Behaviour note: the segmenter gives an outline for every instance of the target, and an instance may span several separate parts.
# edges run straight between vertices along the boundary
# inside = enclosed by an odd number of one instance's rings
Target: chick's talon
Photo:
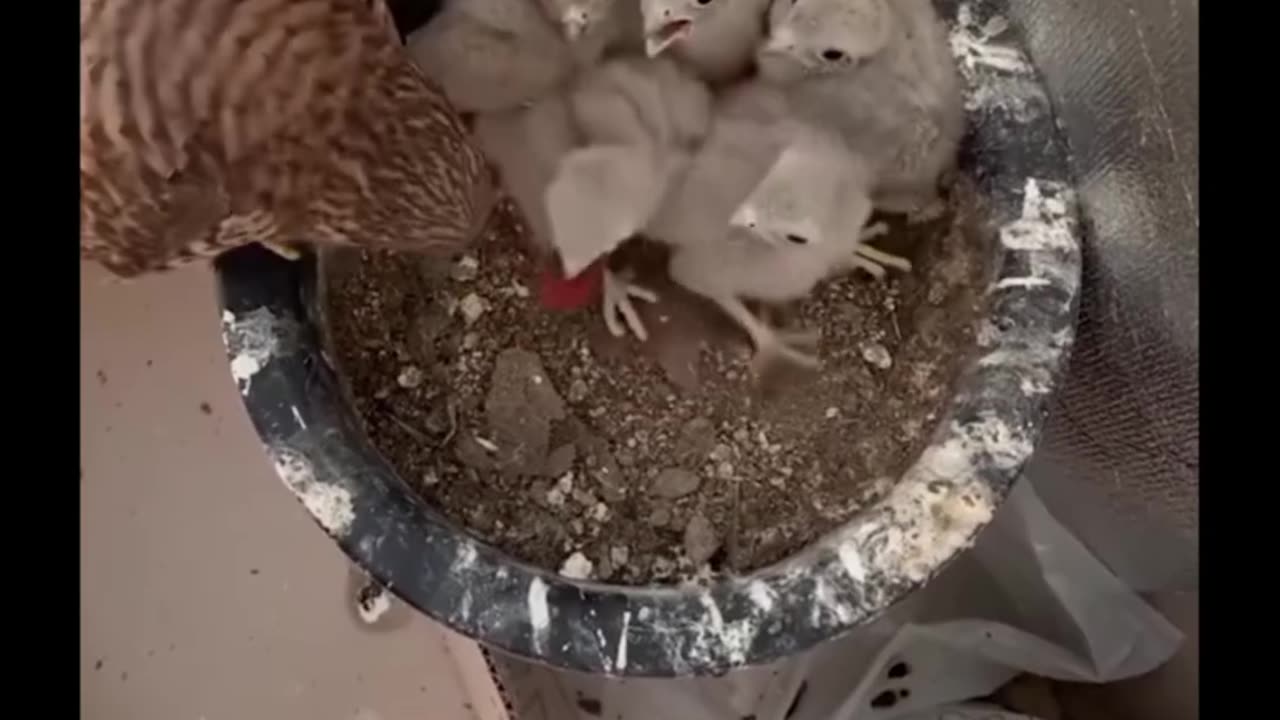
[[[888,233],[888,226],[881,221],[863,228],[859,237],[859,244],[856,248],[852,260],[852,267],[862,269],[878,280],[883,279],[886,274],[886,268],[891,268],[908,273],[912,270],[912,263],[905,258],[881,251],[866,244],[872,240]]]
[[[632,301],[635,298],[651,303],[657,302],[658,298],[657,294],[651,290],[631,283],[609,270],[604,270],[602,304],[606,327],[614,337],[623,337],[628,330],[643,342],[648,340],[647,331]]]
[[[883,222],[877,222],[863,228],[860,233],[859,240],[862,244],[882,236],[888,234],[889,230],[887,223]]]
[[[885,273],[885,268],[892,268],[909,274],[913,267],[910,260],[863,245],[857,248],[855,252],[855,263],[865,268],[869,264],[877,267],[878,273],[872,272],[878,277],[883,277]]]
[[[792,330],[782,329],[775,329],[774,334],[784,345],[794,346],[796,345],[814,347],[819,343],[821,335],[820,331],[811,329]]]
[[[811,370],[816,370],[820,368],[821,364],[817,356],[799,350],[791,346],[784,340],[783,335],[790,334],[781,332],[775,333],[771,332],[767,334],[757,342],[756,351],[751,362],[751,368],[757,377],[763,376],[768,369],[779,361],[785,361],[804,369]]]

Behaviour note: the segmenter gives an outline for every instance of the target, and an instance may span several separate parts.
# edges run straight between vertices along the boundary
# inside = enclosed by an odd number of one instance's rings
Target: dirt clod
[[[888,370],[892,367],[893,361],[889,352],[882,344],[876,343],[870,343],[863,346],[861,353],[864,360],[873,366],[881,370]]]
[[[421,370],[415,366],[411,365],[403,368],[397,378],[397,382],[401,388],[412,389],[419,387],[423,381],[424,376]]]
[[[699,512],[694,514],[690,519],[685,529],[683,542],[686,555],[690,562],[695,566],[700,566],[714,555],[720,544],[720,540],[711,521]]]
[[[681,468],[669,468],[661,472],[654,481],[650,491],[654,496],[669,499],[677,499],[696,492],[701,482],[698,476],[694,473]]]
[[[560,574],[566,578],[575,579],[586,579],[590,578],[594,569],[593,563],[580,552],[575,552],[566,558],[560,569]]]
[[[630,558],[630,552],[628,546],[615,546],[610,549],[610,558],[614,566],[619,569],[623,568],[627,565]]]

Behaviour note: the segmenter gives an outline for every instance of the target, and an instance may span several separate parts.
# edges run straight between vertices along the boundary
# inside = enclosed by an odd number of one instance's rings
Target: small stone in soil
[[[610,558],[614,566],[619,569],[623,568],[628,564],[629,558],[629,548],[626,546],[613,546],[610,550]]]
[[[431,487],[439,484],[440,480],[435,471],[427,471],[423,477],[423,485],[427,487]]]
[[[734,475],[734,466],[728,462],[722,462],[717,467],[717,476],[722,479],[731,479]]]
[[[567,578],[580,580],[589,578],[594,568],[592,562],[580,552],[575,552],[565,559],[559,571],[561,575]]]
[[[652,575],[656,578],[661,579],[669,577],[674,571],[676,567],[676,563],[668,558],[664,557],[656,557],[653,562],[651,569]]]
[[[653,509],[648,519],[649,524],[655,527],[662,527],[667,525],[671,519],[671,515],[669,510],[663,507],[658,507]]]
[[[690,520],[685,529],[684,538],[684,546],[686,554],[692,564],[699,567],[714,555],[719,546],[720,541],[710,521],[702,513],[696,513]]]
[[[598,503],[591,509],[591,518],[597,522],[603,522],[608,518],[609,512],[608,506],[604,503]]]
[[[676,450],[677,455],[682,461],[703,459],[713,450],[716,444],[714,426],[708,418],[699,417],[689,421],[683,426]]]
[[[397,384],[401,387],[407,389],[413,389],[419,387],[422,383],[424,379],[424,375],[419,367],[411,365],[402,369],[397,377]]]
[[[559,477],[564,475],[570,471],[576,456],[576,451],[573,443],[568,443],[558,448],[549,454],[547,461],[545,474],[549,477]]]
[[[552,487],[546,494],[547,503],[553,507],[559,507],[563,506],[565,499],[565,494],[557,487]]]
[[[502,452],[498,460],[506,469],[522,475],[537,475],[546,468],[551,424],[565,418],[566,412],[563,400],[548,379],[539,355],[517,348],[510,348],[497,355],[485,404],[485,416]]]
[[[695,473],[679,468],[669,468],[660,473],[651,486],[650,491],[654,496],[670,499],[677,499],[691,494],[697,491],[700,485],[700,479]]]
[[[473,280],[477,277],[479,269],[479,261],[473,256],[467,255],[459,259],[452,267],[450,273],[452,279],[459,282],[469,282]]]
[[[568,398],[571,403],[579,403],[586,399],[589,393],[589,388],[586,382],[581,379],[577,379],[572,382],[568,391]]]
[[[872,343],[862,347],[862,356],[865,361],[881,370],[888,370],[892,365],[892,358],[887,349],[882,345],[878,343]]]
[[[732,456],[732,450],[728,445],[720,444],[715,446],[715,447],[710,454],[710,459],[716,462],[723,462],[729,460]]]
[[[461,300],[459,304],[459,308],[467,326],[474,324],[487,309],[488,305],[485,300],[475,293],[470,293]]]

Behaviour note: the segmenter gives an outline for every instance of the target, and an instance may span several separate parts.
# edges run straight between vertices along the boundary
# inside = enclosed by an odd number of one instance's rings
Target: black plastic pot
[[[315,262],[290,263],[253,246],[219,259],[224,331],[231,367],[249,413],[283,481],[350,558],[405,601],[432,618],[495,649],[563,668],[598,673],[652,676],[718,673],[735,667],[778,660],[867,622],[929,579],[973,540],[1005,496],[1033,449],[1072,338],[1081,267],[1077,214],[1067,170],[1067,153],[1058,136],[1048,100],[1014,30],[1004,24],[993,1],[939,4],[954,27],[953,44],[969,83],[970,132],[961,164],[991,204],[995,270],[988,313],[979,326],[980,357],[965,371],[929,446],[886,497],[816,544],[780,564],[704,588],[638,588],[569,580],[515,560],[470,536],[420,501],[359,432],[353,412],[342,400],[334,370],[322,351],[315,318]]]

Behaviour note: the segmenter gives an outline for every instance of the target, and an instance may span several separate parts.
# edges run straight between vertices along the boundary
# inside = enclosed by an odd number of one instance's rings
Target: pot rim
[[[571,580],[515,559],[472,537],[421,501],[365,439],[342,393],[317,331],[314,257],[294,264],[253,245],[224,254],[217,262],[224,344],[246,408],[281,479],[347,556],[417,610],[493,648],[560,668],[626,676],[710,674],[782,659],[871,620],[936,574],[975,539],[1006,495],[1032,453],[1073,340],[1081,272],[1080,227],[1067,156],[1039,77],[993,0],[940,3],[966,83],[969,130],[961,162],[988,204],[998,240],[987,311],[977,329],[979,353],[958,379],[956,391],[925,449],[890,492],[810,547],[775,565],[699,587],[640,587]]]

